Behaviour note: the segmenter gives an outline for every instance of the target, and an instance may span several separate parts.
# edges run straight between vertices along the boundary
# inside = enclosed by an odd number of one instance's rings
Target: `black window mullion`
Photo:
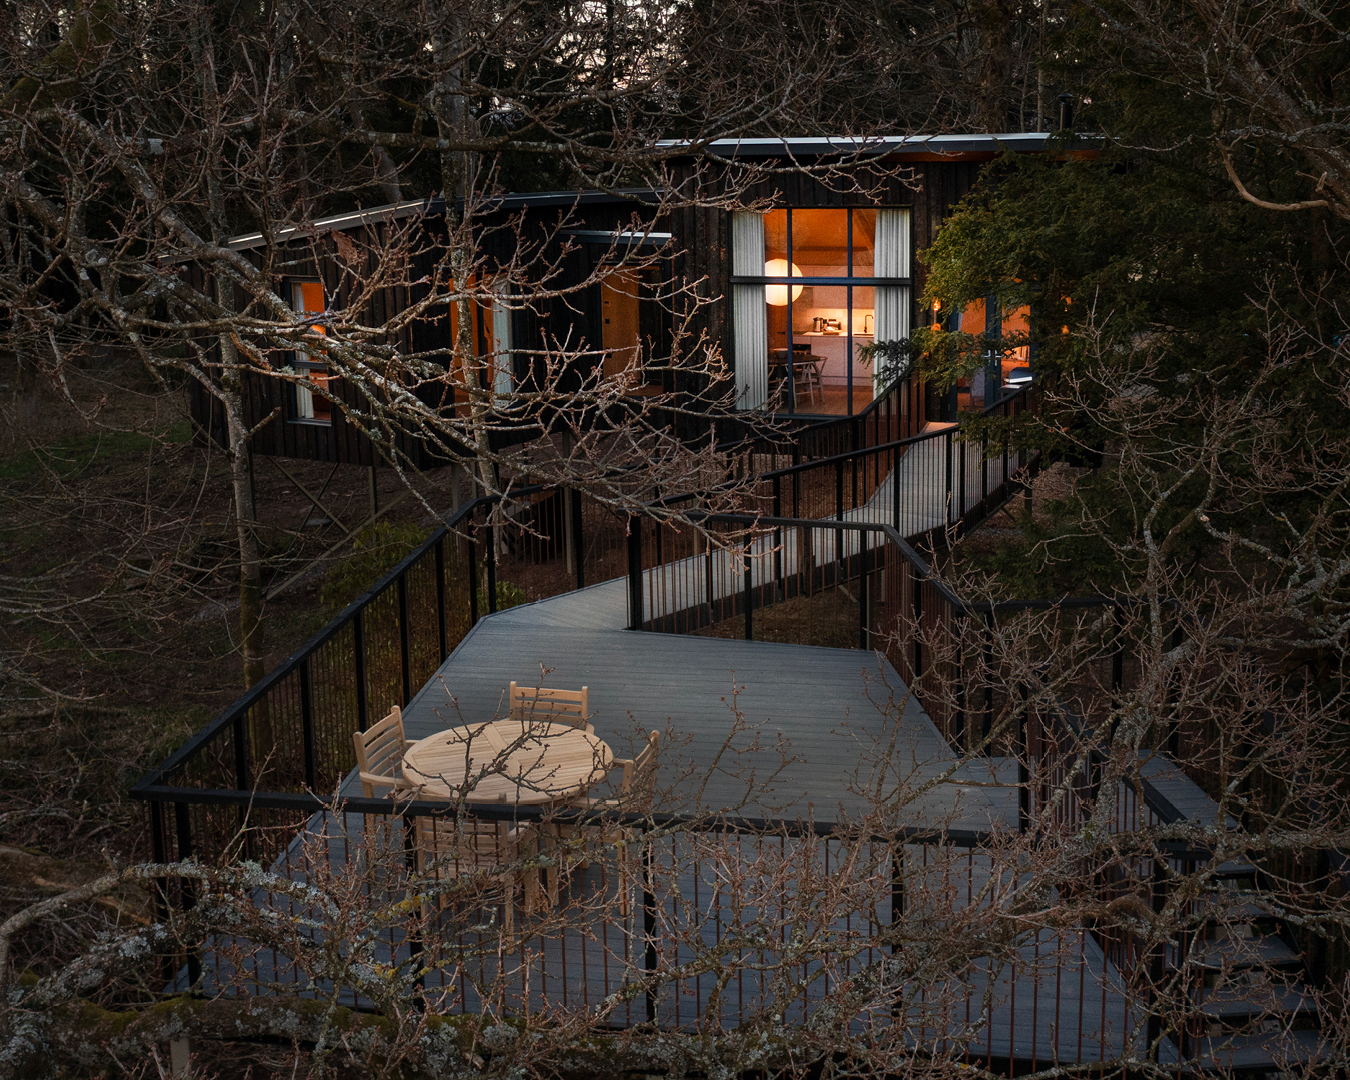
[[[846,276],[852,279],[853,275],[852,253],[853,255],[852,242],[852,217],[853,211],[851,207],[847,210],[846,223],[846,247],[847,253]]]
[[[820,277],[805,275],[794,277],[777,277],[739,275],[730,277],[731,284],[789,284],[802,285],[809,284],[830,286],[863,285],[912,286],[913,278],[870,278]]]

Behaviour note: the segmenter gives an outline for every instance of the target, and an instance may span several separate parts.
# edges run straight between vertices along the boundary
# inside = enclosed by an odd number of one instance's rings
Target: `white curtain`
[[[306,386],[300,383],[295,383],[295,389],[296,393],[297,417],[301,419],[313,419],[314,415],[312,391]],[[298,373],[304,376],[309,374],[308,369],[303,369]]]
[[[878,209],[876,217],[875,248],[875,276],[910,278],[910,213],[908,209]]]
[[[493,392],[498,395],[509,395],[513,388],[513,362],[511,329],[512,319],[512,312],[503,301],[495,301],[492,308],[493,348]],[[501,285],[495,291],[497,295],[505,297],[508,286]]]
[[[734,284],[732,288],[734,367],[737,391],[737,407],[743,409],[763,408],[768,396],[768,349],[765,286],[761,284]],[[764,216],[757,213],[735,212],[732,216],[732,274],[739,276],[764,276]]]
[[[875,274],[879,277],[910,277],[910,211],[903,209],[881,209],[877,211],[875,242]],[[908,338],[910,331],[910,288],[906,286],[888,286],[877,286],[875,293],[876,316],[875,327],[877,341],[894,341]]]

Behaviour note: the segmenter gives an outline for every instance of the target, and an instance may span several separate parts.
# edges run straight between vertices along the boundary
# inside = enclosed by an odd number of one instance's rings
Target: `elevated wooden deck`
[[[630,756],[649,730],[665,732],[660,772],[671,788],[659,809],[845,826],[867,817],[875,824],[980,832],[1016,829],[1015,766],[1008,762],[961,763],[885,658],[863,651],[627,631],[627,581],[616,580],[483,618],[403,711],[409,739],[506,714],[509,682],[589,688],[593,726],[619,756]],[[963,906],[978,903],[993,866],[981,850],[912,845],[904,850],[904,907],[897,907],[889,859],[851,882],[852,901],[817,920],[832,942],[798,964],[786,963],[793,884],[806,888],[842,873],[845,840],[802,841],[779,836],[692,833],[666,836],[650,845],[650,908],[637,896],[625,915],[613,860],[599,859],[567,876],[559,910],[570,914],[567,929],[546,931],[536,917],[520,913],[520,934],[504,944],[498,932],[460,932],[448,948],[472,959],[431,965],[425,982],[429,1006],[447,1011],[585,1009],[600,1026],[628,1026],[648,1020],[648,1001],[633,988],[652,963],[669,975],[649,1004],[656,1023],[673,1029],[729,1028],[766,1013],[800,1025],[847,981],[896,958],[866,944],[879,922],[912,921],[918,943]],[[998,959],[957,955],[937,978],[891,992],[848,1018],[853,1031],[905,1023],[905,1039],[918,1048],[958,1048],[999,1068],[1101,1061],[1147,1052],[1147,1019],[1109,959],[1087,930],[1070,927],[1026,936]],[[362,815],[318,815],[275,867],[293,878],[309,878],[316,856],[331,864],[363,858]],[[1195,785],[1160,758],[1145,767],[1146,776],[1185,815],[1201,821],[1217,812]],[[1316,1037],[1297,1032],[1281,1054],[1262,1042],[1203,1053],[1239,1067],[1312,1057]],[[298,980],[287,958],[275,955],[254,973],[261,983]],[[382,961],[406,954],[407,943],[398,931],[386,933],[373,952]],[[1159,1063],[1176,1062],[1176,1047],[1164,1038]],[[656,570],[647,576],[648,598],[660,596]],[[355,776],[349,776],[341,794],[360,794]]]
[[[730,811],[738,815],[846,824],[890,801],[892,823],[977,831],[1015,827],[1017,802],[1008,769],[996,762],[978,770],[958,765],[940,734],[885,660],[868,652],[625,631],[625,582],[617,581],[484,618],[403,712],[409,738],[506,713],[505,688],[511,680],[589,689],[595,731],[622,756],[650,729],[669,733],[662,756],[662,781],[680,777],[665,809]],[[1126,989],[1089,934],[1074,929],[1040,933],[999,964],[979,959],[947,984],[910,989],[911,1012],[929,1011],[910,1037],[917,1043],[954,1042],[980,1058],[1039,1062],[1104,1060],[1141,1045],[1142,1027],[1130,1014]],[[428,989],[444,1009],[478,1011],[480,986],[508,986],[516,1008],[598,1007],[643,968],[647,940],[640,903],[622,915],[613,870],[597,863],[567,880],[563,902],[588,915],[561,936],[531,937],[528,918],[513,951],[478,961],[476,971],[432,975]],[[666,838],[652,852],[655,935],[663,968],[697,964],[750,919],[777,920],[753,871],[736,896],[725,887],[725,864],[739,858],[749,865],[782,839],[724,837],[709,850],[695,850],[693,840]],[[681,1029],[716,1023],[729,1028],[762,1009],[780,1011],[786,1023],[799,1023],[844,980],[884,958],[875,950],[849,955],[819,959],[798,970],[792,995],[762,971],[781,957],[763,948],[719,991],[713,971],[696,972],[668,984],[654,1003],[657,1023]],[[987,856],[963,850],[932,895],[955,896],[957,907],[975,897],[988,874]],[[315,822],[332,859],[346,858],[360,825],[350,814],[341,837],[335,821]],[[803,855],[802,875],[838,873],[838,845],[827,839]],[[873,896],[876,918],[893,918],[890,876],[857,884]],[[933,849],[908,848],[906,876],[916,897]],[[606,1017],[621,1026],[647,1019],[640,995]],[[836,918],[830,928],[842,944],[866,930],[855,913]],[[852,1027],[896,1023],[889,1008],[853,1019]],[[912,897],[904,918],[932,918]],[[914,799],[899,793],[946,776]],[[360,790],[350,777],[343,794]],[[299,859],[287,871],[305,874]]]

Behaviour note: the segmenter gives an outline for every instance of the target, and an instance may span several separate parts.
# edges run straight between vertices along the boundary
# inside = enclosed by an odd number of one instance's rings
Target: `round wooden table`
[[[605,741],[573,725],[513,720],[500,720],[441,731],[411,744],[403,755],[403,779],[424,785],[425,792],[434,797],[457,798],[466,780],[476,780],[467,796],[468,801],[494,802],[505,796],[505,802],[514,805],[541,805],[565,800],[602,781],[614,757]]]

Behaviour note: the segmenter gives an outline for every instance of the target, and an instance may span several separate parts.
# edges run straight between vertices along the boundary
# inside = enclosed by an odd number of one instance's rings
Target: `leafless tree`
[[[491,223],[500,193],[532,178],[552,186],[610,191],[644,185],[662,193],[656,204],[634,203],[631,228],[642,236],[662,214],[697,201],[736,205],[753,169],[706,190],[697,180],[674,186],[668,163],[715,138],[791,125],[807,102],[816,125],[831,122],[821,96],[839,63],[826,42],[800,37],[764,21],[734,67],[696,47],[704,28],[694,11],[641,0],[607,5],[394,4],[360,15],[318,1],[261,9],[242,4],[92,6],[51,14],[29,6],[6,34],[6,60],[15,77],[0,106],[5,216],[3,290],[8,348],[22,368],[40,368],[56,381],[82,349],[113,345],[133,351],[153,373],[183,372],[203,385],[223,410],[236,511],[242,651],[249,685],[261,676],[261,566],[250,472],[252,430],[244,402],[248,378],[287,380],[342,409],[397,466],[396,434],[415,435],[452,462],[468,462],[480,492],[505,495],[525,474],[587,486],[615,504],[673,483],[712,487],[727,463],[673,435],[673,416],[726,408],[723,358],[688,327],[704,297],[699,283],[672,280],[667,257],[637,257],[626,243],[583,281],[562,273],[567,212],[528,233],[520,221]],[[567,304],[608,274],[666,267],[656,293],[672,314],[675,335],[659,362],[678,371],[682,393],[624,400],[658,361],[638,353],[622,372],[598,368],[599,343],[571,340],[526,343],[536,377],[506,393],[494,374],[505,359],[474,339],[475,312]],[[312,246],[345,266],[343,287],[322,313],[298,312],[282,293],[281,268],[316,215],[439,192],[444,208],[434,219],[406,220],[379,234],[314,236]],[[291,355],[320,361],[366,403],[359,408],[306,371],[285,370]],[[491,436],[503,426],[532,432],[528,449],[496,451]],[[252,231],[261,243],[245,252],[226,241]],[[434,327],[435,344],[412,343],[415,326]],[[623,410],[627,415],[599,433],[594,418]],[[567,372],[598,370],[576,385]],[[398,295],[392,311],[374,298]]]
[[[1002,1068],[980,1049],[985,1027],[1010,1007],[1010,980],[1076,978],[1086,947],[1106,955],[1124,1026],[1102,1061],[1076,1066],[1068,1049],[1036,1071],[1047,1078],[1100,1067],[1170,1075],[1169,1048],[1204,1057],[1222,1074],[1250,1042],[1280,1051],[1314,1007],[1326,1016],[1315,1067],[1343,1064],[1347,1049],[1338,1026],[1350,908],[1326,857],[1350,843],[1350,805],[1335,743],[1345,696],[1292,679],[1282,662],[1311,632],[1293,626],[1306,584],[1276,574],[1268,585],[1239,593],[1198,586],[1168,565],[1147,525],[1169,492],[1140,483],[1146,587],[1113,603],[1015,606],[966,581],[959,604],[919,625],[899,618],[886,650],[929,657],[913,691],[947,737],[952,753],[920,758],[899,723],[858,744],[857,808],[822,835],[787,804],[781,822],[748,822],[795,751],[732,708],[726,740],[711,769],[744,780],[741,798],[707,806],[704,770],[685,763],[672,728],[652,804],[620,802],[585,821],[557,813],[511,826],[553,837],[487,869],[470,866],[452,838],[474,817],[473,788],[498,766],[489,762],[441,809],[412,866],[397,815],[374,827],[336,805],[312,819],[276,862],[131,867],[14,916],[0,930],[0,950],[59,910],[139,880],[189,883],[194,905],[96,943],[63,970],[19,985],[6,1014],[9,1074],[40,1059],[101,1067],[189,1034],[203,1047],[230,1034],[280,1035],[304,1048],[306,1066],[494,1076],[512,1073],[753,1070],[951,1076]],[[545,941],[585,939],[607,963],[604,992],[566,1000],[550,990]],[[146,959],[199,946],[210,1001],[159,1003]],[[603,868],[556,905],[526,901],[511,932],[501,914],[519,876],[556,872],[579,882],[584,858]],[[1309,955],[1331,949],[1330,975],[1320,984],[1264,951],[1263,942],[1295,935]],[[1163,818],[1145,791],[1170,779],[1203,793],[1205,809]],[[977,844],[957,839],[960,802],[974,791],[1000,805]],[[688,1002],[680,1032],[642,1024],[647,996]],[[877,685],[872,697],[893,722],[905,709],[907,690]],[[1116,422],[1141,422],[1158,404],[1126,392]],[[1245,1017],[1232,1028],[1202,1010],[1213,999]],[[413,928],[417,951],[391,951],[392,935]],[[294,1002],[295,982],[316,988],[313,1007]],[[344,1009],[355,994],[373,1010],[366,1018]],[[1121,681],[1109,674],[1117,652],[1128,658]],[[102,1004],[92,1030],[85,1000]]]

